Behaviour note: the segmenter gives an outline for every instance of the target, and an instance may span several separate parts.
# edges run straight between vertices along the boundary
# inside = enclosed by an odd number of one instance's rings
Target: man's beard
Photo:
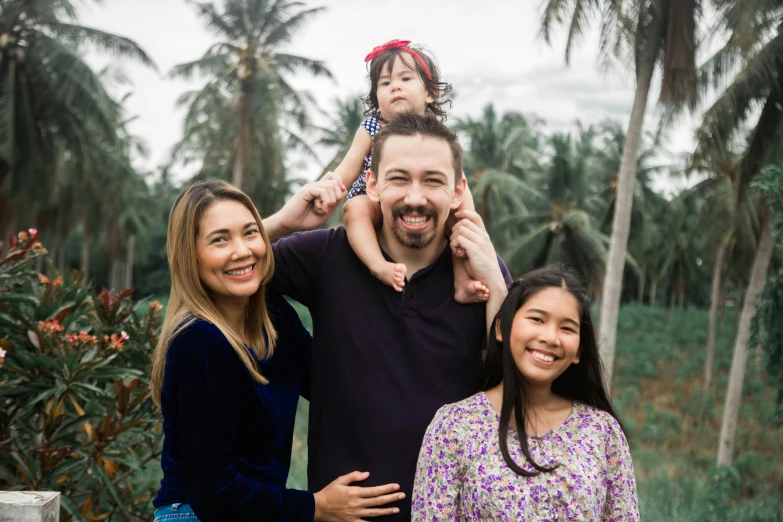
[[[401,203],[392,208],[393,223],[391,228],[394,235],[399,242],[405,247],[415,249],[421,249],[427,247],[437,237],[438,231],[438,215],[436,210],[430,206],[424,206],[414,207],[407,205]],[[414,213],[421,217],[428,218],[432,220],[429,226],[420,232],[407,230],[400,224],[401,216],[405,214],[412,214]]]

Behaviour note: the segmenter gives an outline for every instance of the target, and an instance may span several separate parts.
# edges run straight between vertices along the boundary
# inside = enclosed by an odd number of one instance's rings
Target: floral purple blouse
[[[622,522],[639,520],[634,472],[627,441],[617,421],[608,413],[575,401],[570,415],[562,426],[540,437],[527,437],[531,455],[539,465],[560,465],[552,472],[528,478],[517,475],[504,461],[498,442],[499,417],[483,392],[460,402],[444,406],[438,410],[425,435],[419,457],[413,493],[413,521],[569,521]],[[523,456],[515,430],[511,430],[508,442],[510,455],[526,470],[534,470]]]

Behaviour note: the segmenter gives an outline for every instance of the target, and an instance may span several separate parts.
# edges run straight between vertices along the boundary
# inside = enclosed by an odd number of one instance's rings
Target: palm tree
[[[694,239],[698,234],[698,220],[704,201],[691,195],[691,191],[686,191],[669,203],[666,214],[661,224],[662,234],[662,241],[657,247],[661,253],[661,261],[658,268],[657,281],[669,281],[670,309],[669,323],[672,323],[675,305],[683,306],[685,301],[685,295],[688,282],[697,278],[700,273],[698,243]]]
[[[458,120],[453,129],[465,138],[466,146],[463,164],[466,176],[471,185],[478,211],[488,224],[505,219],[510,215],[527,213],[530,204],[545,197],[534,186],[535,178],[543,172],[540,162],[542,138],[541,129],[543,121],[536,117],[514,112],[504,113],[499,119],[493,105],[489,104],[484,109],[480,119],[467,118]]]
[[[783,104],[783,27],[779,24],[783,13],[783,1],[747,2],[739,0],[715,0],[718,10],[719,30],[728,35],[726,42],[700,69],[700,83],[705,90],[710,88],[719,89],[729,80],[729,84],[703,116],[702,124],[697,130],[697,155],[732,142],[750,126],[747,148],[737,162],[735,206],[744,199],[744,195],[750,188],[750,180],[765,164],[774,162],[781,149],[781,127],[783,120],[779,107]],[[718,449],[718,465],[731,465],[735,433],[747,359],[751,320],[755,312],[757,295],[763,286],[774,246],[774,239],[769,229],[768,218],[762,216],[759,230],[753,235],[759,239],[738,325]]]
[[[306,71],[316,76],[332,77],[322,62],[284,52],[282,48],[291,42],[297,31],[308,21],[321,12],[323,8],[305,8],[303,3],[286,0],[226,0],[222,12],[211,4],[195,3],[198,13],[205,23],[220,39],[198,60],[176,66],[169,74],[173,77],[189,79],[196,74],[206,77],[208,81],[204,89],[181,101],[190,104],[192,110],[212,102],[208,99],[218,97],[220,113],[230,112],[235,122],[228,136],[234,139],[230,153],[224,150],[221,155],[232,160],[232,182],[237,188],[254,180],[253,171],[267,185],[280,187],[285,180],[282,153],[284,144],[278,129],[285,112],[301,123],[305,116],[306,96],[298,92],[288,83],[286,76],[301,71]]]
[[[783,28],[778,24],[783,12],[783,2],[777,0],[763,4],[723,1],[719,3],[721,22],[729,34],[728,42],[708,62],[702,70],[705,83],[716,85],[730,73],[740,69],[733,81],[706,112],[701,126],[697,131],[699,149],[730,141],[744,129],[751,117],[755,120],[750,134],[747,148],[738,163],[737,188],[740,200],[749,187],[749,181],[765,163],[773,161],[781,149],[781,117],[779,108],[783,100],[781,81],[783,77]],[[760,237],[744,300],[736,337],[718,448],[718,465],[730,465],[732,461],[735,433],[749,348],[751,318],[755,313],[757,296],[763,285],[774,248],[774,239],[769,229],[768,217],[761,220],[761,229],[756,237]],[[754,23],[750,24],[743,20],[749,16]],[[760,106],[761,112],[752,110]]]
[[[706,390],[710,389],[712,381],[718,312],[723,293],[722,289],[726,257],[731,255],[738,241],[747,243],[749,239],[754,239],[753,227],[758,225],[758,213],[755,202],[748,192],[743,190],[742,200],[736,201],[739,195],[738,156],[734,151],[737,145],[718,143],[713,143],[710,148],[702,147],[697,155],[693,155],[690,160],[690,169],[706,173],[709,177],[695,186],[690,191],[694,196],[704,200],[699,226],[700,236],[705,243],[705,247],[713,257],[709,320],[704,375],[704,385]],[[756,246],[752,240],[748,248],[755,250]]]
[[[590,155],[594,154],[593,142],[595,135],[593,128],[581,129],[576,144],[571,135],[555,134],[548,140],[553,152],[545,173],[541,178],[542,190],[546,195],[546,203],[538,203],[531,212],[516,212],[498,223],[493,229],[495,235],[501,230],[511,230],[528,229],[524,235],[512,234],[506,256],[511,271],[518,273],[553,262],[564,262],[576,269],[596,295],[601,292],[608,243],[608,239],[595,225],[593,216],[600,203],[591,190],[591,172],[588,167]]]
[[[0,219],[0,230],[11,228],[12,219],[24,219],[34,222],[51,187],[51,175],[61,153],[81,160],[94,145],[92,127],[97,128],[102,139],[110,142],[116,139],[116,105],[111,101],[100,80],[76,52],[79,47],[89,45],[115,56],[131,58],[154,68],[153,62],[136,44],[127,39],[76,24],[76,11],[69,0],[6,0],[0,4],[0,208],[4,209]]]
[[[454,130],[467,138],[466,148],[469,152],[465,159],[465,170],[468,175],[479,179],[485,170],[492,169],[509,173],[521,179],[525,179],[533,172],[540,172],[539,157],[541,138],[541,127],[544,121],[535,116],[512,112],[506,112],[499,119],[493,104],[484,107],[481,119],[466,118],[457,120]]]
[[[606,65],[614,58],[632,58],[635,69],[636,90],[618,178],[616,211],[614,215],[604,288],[601,303],[599,332],[602,359],[605,367],[607,384],[611,383],[614,359],[617,323],[631,216],[637,160],[648,97],[655,66],[660,65],[663,77],[660,103],[680,108],[694,99],[695,89],[696,20],[700,12],[700,0],[643,0],[627,3],[610,0],[547,0],[542,17],[541,36],[550,43],[555,26],[570,17],[565,57],[569,63],[571,51],[583,35],[591,19],[596,16],[601,19],[600,56]]]

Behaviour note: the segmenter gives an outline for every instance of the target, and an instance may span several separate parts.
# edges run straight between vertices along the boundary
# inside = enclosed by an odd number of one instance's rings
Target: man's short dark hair
[[[448,144],[451,150],[455,177],[455,185],[461,178],[463,173],[462,168],[462,157],[463,151],[456,135],[435,116],[430,114],[420,115],[413,113],[405,113],[399,115],[385,125],[375,137],[372,149],[372,163],[371,168],[377,179],[379,167],[385,142],[390,136],[417,136],[430,137],[443,140]]]

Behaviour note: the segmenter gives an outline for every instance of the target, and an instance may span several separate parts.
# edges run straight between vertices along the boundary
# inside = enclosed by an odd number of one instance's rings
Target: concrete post
[[[0,522],[59,522],[60,502],[60,494],[56,492],[34,492],[12,491],[0,491]]]

